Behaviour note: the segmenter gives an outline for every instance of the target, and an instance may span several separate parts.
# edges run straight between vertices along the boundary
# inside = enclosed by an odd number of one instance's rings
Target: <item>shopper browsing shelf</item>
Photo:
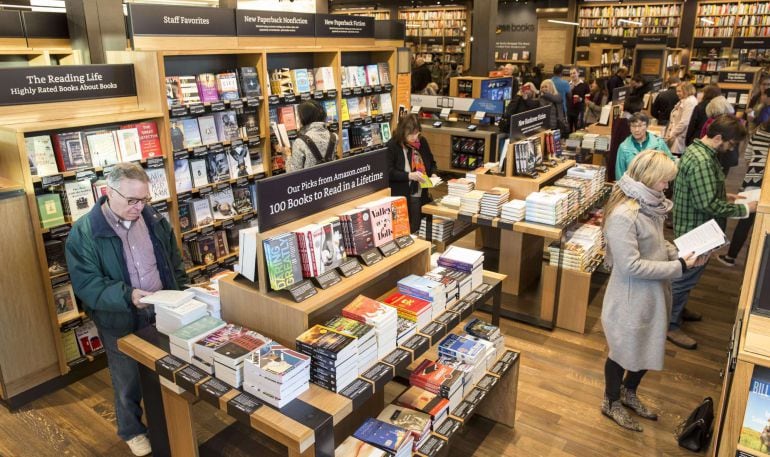
[[[673,76],[667,80],[667,89],[659,93],[652,105],[650,112],[652,116],[656,119],[659,125],[664,126],[668,125],[671,113],[678,102],[679,98],[676,93],[676,87],[680,82],[680,78]]]
[[[591,81],[589,86],[590,88],[590,93],[585,98],[586,107],[585,118],[585,124],[588,125],[597,123],[599,121],[602,109],[609,101],[609,95],[606,86],[606,82],[604,78],[599,78]]]
[[[433,81],[431,70],[425,61],[423,57],[417,57],[414,62],[414,66],[412,70],[411,79],[411,93],[420,93],[425,90],[428,84]]]
[[[770,87],[770,74],[764,73],[759,79],[757,90],[753,94],[746,108],[746,116],[749,121],[751,129],[755,129],[761,123],[757,118],[765,105],[762,99],[765,93]]]
[[[676,105],[671,114],[670,122],[665,131],[664,138],[669,146],[672,153],[676,155],[680,155],[684,153],[685,147],[685,142],[687,130],[692,113],[698,102],[695,96],[696,91],[693,85],[689,82],[682,82],[676,87],[677,95],[680,100]]]
[[[623,176],[634,157],[644,150],[655,150],[662,151],[673,160],[675,160],[664,141],[656,135],[648,131],[650,118],[642,113],[638,112],[630,116],[629,123],[631,133],[620,145],[618,149],[615,166],[616,170],[615,175],[617,180]]]
[[[626,174],[618,180],[605,207],[604,229],[607,245],[607,262],[613,267],[603,301],[602,324],[609,348],[609,354],[605,364],[605,393],[601,411],[622,427],[636,431],[642,431],[642,426],[630,416],[624,405],[643,418],[657,420],[657,414],[645,406],[637,395],[637,389],[647,370],[663,370],[668,311],[671,301],[670,280],[681,277],[686,270],[703,265],[706,259],[689,255],[679,258],[675,247],[663,239],[664,219],[672,207],[671,201],[666,199],[663,192],[677,173],[677,166],[664,152],[648,150],[642,152],[633,159]]]
[[[724,176],[717,155],[728,153],[746,137],[746,129],[736,117],[728,115],[717,117],[709,127],[705,137],[695,140],[687,149],[681,159],[674,187],[674,202],[673,221],[675,237],[679,237],[714,218],[724,231],[727,217],[742,219],[756,211],[757,201],[735,204],[736,195],[726,193]],[[705,265],[690,269],[672,283],[672,292],[673,300],[669,326],[668,339],[678,346],[688,349],[695,349],[698,343],[680,328],[683,321],[700,320],[701,316],[686,309],[689,293],[697,284],[705,269]]]
[[[287,172],[290,172],[312,167],[316,165],[336,160],[337,135],[326,128],[326,113],[323,107],[315,100],[309,100],[301,103],[298,108],[299,118],[302,126],[297,138],[293,143],[287,165]]]
[[[702,128],[708,117],[706,114],[706,108],[711,100],[721,94],[721,90],[717,84],[709,84],[703,89],[700,101],[693,110],[688,126],[685,143],[688,147],[694,139],[702,137],[701,132]]]
[[[437,172],[437,167],[427,141],[421,134],[421,128],[417,115],[409,114],[400,120],[392,138],[387,142],[387,158],[388,162],[390,187],[392,196],[403,196],[407,198],[411,234],[419,231],[422,206],[430,201],[428,189],[423,187],[427,180]]]
[[[150,199],[149,178],[141,166],[131,163],[118,163],[107,177],[107,195],[100,198],[87,215],[74,224],[66,242],[66,259],[75,294],[80,298],[88,315],[94,322],[104,345],[115,395],[115,410],[119,437],[126,441],[135,456],[148,455],[151,451],[146,428],[142,423],[141,394],[137,361],[119,351],[117,344],[118,339],[147,326],[155,319],[153,307],[141,302],[141,298],[162,289],[178,289],[188,282],[175,236],[169,222],[147,203]]]
[[[567,114],[570,131],[576,131],[584,127],[585,96],[591,91],[589,87],[580,77],[578,69],[573,67],[570,71],[570,79],[569,83],[570,89],[567,106]]]

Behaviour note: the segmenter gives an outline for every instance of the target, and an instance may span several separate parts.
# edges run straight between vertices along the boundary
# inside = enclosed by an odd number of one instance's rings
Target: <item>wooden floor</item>
[[[583,335],[561,330],[549,331],[505,320],[501,324],[507,345],[522,352],[515,431],[475,417],[451,452],[452,456],[675,456],[694,455],[676,446],[674,429],[705,396],[718,398],[721,384],[720,373],[724,363],[727,342],[735,316],[743,269],[745,249],[737,267],[729,269],[712,259],[702,280],[691,296],[691,308],[704,314],[704,321],[685,325],[684,329],[699,341],[699,348],[694,351],[682,350],[668,343],[664,371],[648,373],[641,385],[639,394],[662,414],[658,422],[641,420],[645,428],[643,433],[624,431],[599,412],[604,386],[603,367],[607,349],[600,322],[603,283],[591,301],[587,334]],[[128,449],[117,437],[109,374],[104,370],[92,376],[57,392],[35,401],[13,414],[0,407],[0,457],[21,456],[130,456]],[[205,441],[231,422],[224,414],[204,404],[195,406],[202,425],[197,430],[200,442]],[[733,170],[730,188],[734,189],[739,172]],[[222,447],[204,446],[209,456]],[[277,451],[259,455],[281,455]]]

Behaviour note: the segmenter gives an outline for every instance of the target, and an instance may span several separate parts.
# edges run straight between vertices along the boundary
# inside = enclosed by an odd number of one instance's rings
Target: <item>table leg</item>
[[[303,452],[301,452],[297,449],[293,448],[288,448],[288,457],[314,457],[315,455],[315,448],[313,445]]]
[[[198,444],[194,431],[191,404],[187,399],[165,387],[161,387],[162,399],[164,408],[171,420],[167,422],[168,436],[172,456],[189,457],[198,457]]]
[[[496,285],[493,294],[492,324],[492,325],[499,326],[501,309],[502,282],[501,284]]]
[[[141,388],[143,396],[144,409],[147,421],[149,432],[149,437],[153,452],[153,457],[170,457],[171,455],[168,438],[164,407],[158,375],[152,370],[139,363],[139,368]]]

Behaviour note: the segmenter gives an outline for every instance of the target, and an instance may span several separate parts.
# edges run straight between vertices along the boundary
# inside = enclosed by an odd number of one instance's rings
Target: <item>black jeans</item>
[[[409,196],[407,198],[407,202],[410,226],[410,233],[414,233],[418,232],[420,228],[421,218],[421,210],[422,204],[421,197]],[[427,192],[427,189],[423,189],[423,192]]]
[[[754,223],[756,214],[751,212],[747,218],[739,220],[735,229],[733,235],[728,251],[727,256],[734,259],[738,256],[750,233]]]
[[[611,403],[620,399],[620,392],[621,384],[631,391],[636,391],[641,381],[642,377],[646,374],[647,370],[642,370],[635,372],[626,370],[617,363],[608,357],[605,364],[605,393]],[[625,379],[622,378],[625,373]]]

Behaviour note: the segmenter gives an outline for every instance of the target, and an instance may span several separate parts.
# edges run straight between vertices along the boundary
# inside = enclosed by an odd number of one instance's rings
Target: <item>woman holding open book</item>
[[[643,418],[657,420],[657,415],[642,403],[635,392],[647,370],[662,370],[669,316],[672,298],[670,280],[680,277],[687,269],[704,264],[706,259],[690,254],[680,258],[675,247],[664,239],[664,220],[674,204],[664,196],[664,192],[677,173],[677,166],[663,151],[645,150],[638,154],[631,162],[626,173],[618,179],[605,208],[604,229],[607,245],[606,259],[612,270],[603,301],[602,323],[609,348],[609,354],[605,364],[605,393],[601,411],[622,427],[641,432],[642,426],[627,413],[626,406]]]

